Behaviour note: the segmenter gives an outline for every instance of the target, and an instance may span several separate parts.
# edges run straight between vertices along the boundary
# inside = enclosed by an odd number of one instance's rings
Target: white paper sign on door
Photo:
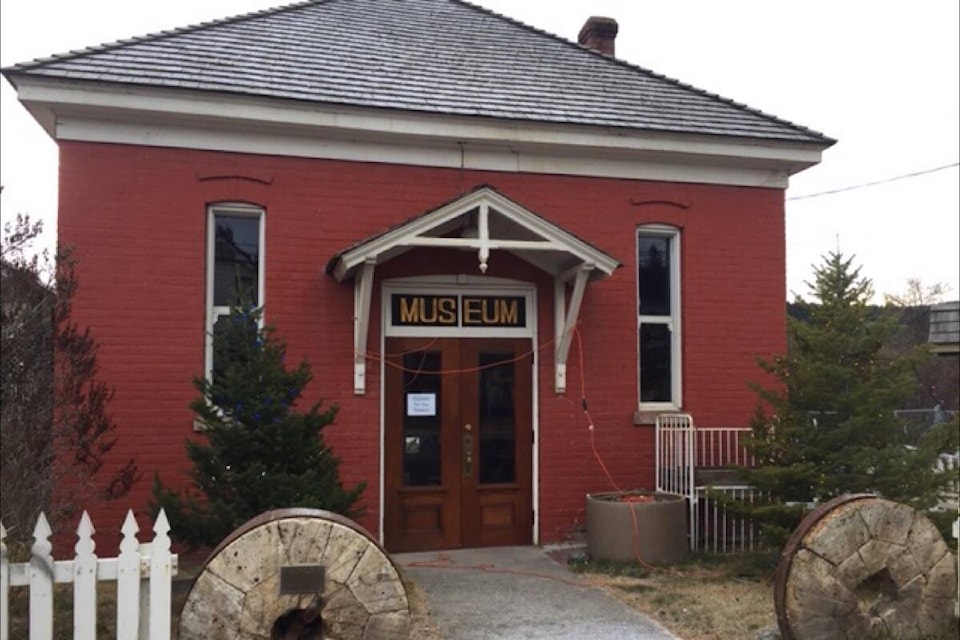
[[[406,395],[407,401],[407,417],[429,417],[436,416],[436,394],[432,393],[412,393]]]

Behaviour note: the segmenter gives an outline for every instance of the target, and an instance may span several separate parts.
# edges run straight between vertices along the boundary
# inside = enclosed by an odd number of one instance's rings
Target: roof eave
[[[91,133],[82,126],[84,121],[125,125],[180,127],[216,125],[219,130],[250,130],[252,126],[261,132],[310,132],[315,136],[359,140],[368,139],[403,144],[413,140],[426,144],[520,149],[533,154],[565,153],[622,159],[676,163],[697,163],[771,173],[768,186],[784,186],[787,177],[820,162],[822,152],[835,142],[825,137],[797,140],[661,131],[639,128],[596,126],[341,105],[183,89],[161,89],[117,84],[38,77],[11,68],[2,71],[18,92],[18,98],[53,139],[88,139]],[[97,127],[98,134],[110,138],[105,127]]]

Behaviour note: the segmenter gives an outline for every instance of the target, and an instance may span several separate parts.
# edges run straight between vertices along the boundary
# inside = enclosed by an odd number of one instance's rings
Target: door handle
[[[473,438],[470,432],[470,426],[469,424],[465,426],[466,431],[463,435],[462,442],[462,474],[464,477],[468,477],[472,476],[473,456]]]

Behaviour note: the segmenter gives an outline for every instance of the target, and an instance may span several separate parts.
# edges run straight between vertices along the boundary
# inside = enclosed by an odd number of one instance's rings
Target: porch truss
[[[414,248],[452,248],[477,251],[479,273],[485,274],[493,251],[507,251],[551,274],[555,284],[555,391],[562,394],[566,388],[566,362],[587,283],[611,275],[621,264],[609,255],[516,203],[489,186],[482,186],[457,199],[336,254],[327,264],[327,273],[340,282],[355,279],[354,350],[354,394],[363,395],[366,389],[365,373],[370,309],[376,266]],[[567,286],[573,288],[568,303]]]

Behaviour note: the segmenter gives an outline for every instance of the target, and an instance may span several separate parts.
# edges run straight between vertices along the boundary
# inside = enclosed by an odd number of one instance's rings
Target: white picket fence
[[[34,530],[30,561],[26,563],[9,563],[6,544],[7,530],[0,525],[0,640],[8,640],[10,620],[9,597],[11,587],[29,587],[29,640],[51,640],[54,628],[54,584],[59,583],[73,583],[73,638],[86,640],[97,637],[97,584],[100,580],[117,582],[116,615],[116,637],[120,640],[169,640],[171,631],[171,605],[172,579],[177,573],[178,556],[170,552],[169,526],[165,513],[161,510],[153,526],[154,537],[152,543],[140,543],[137,538],[139,528],[131,510],[127,514],[121,529],[123,535],[118,558],[98,558],[95,553],[94,526],[85,510],[76,531],[75,559],[55,561],[52,556],[51,529],[44,514],[40,514]]]

